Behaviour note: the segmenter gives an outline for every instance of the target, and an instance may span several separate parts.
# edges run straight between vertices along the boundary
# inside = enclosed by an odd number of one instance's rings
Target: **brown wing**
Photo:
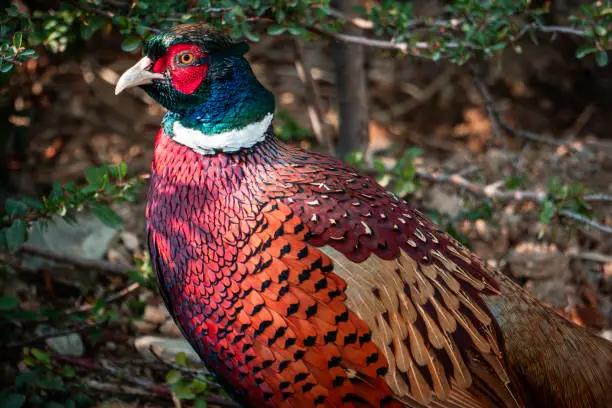
[[[296,149],[289,154],[286,166],[276,167],[276,172],[263,181],[267,195],[286,203],[303,222],[308,233],[306,242],[319,248],[334,261],[332,273],[346,282],[346,306],[372,330],[372,340],[384,356],[388,369],[383,378],[397,399],[441,406],[475,406],[475,400],[484,406],[522,406],[521,398],[513,391],[503,353],[503,341],[482,296],[498,295],[498,285],[481,261],[404,202],[384,190],[372,180],[332,158],[322,155],[316,160]]]
[[[307,244],[304,239],[309,232],[300,218],[287,206],[281,202],[271,202],[263,208],[261,220],[247,244],[244,259],[239,259],[245,276],[240,286],[246,295],[241,303],[242,307],[237,313],[237,319],[251,326],[242,332],[247,336],[239,341],[253,346],[248,353],[252,358],[247,367],[257,370],[271,390],[282,391],[271,397],[276,406],[313,406],[319,403],[325,406],[396,406],[388,387],[380,377],[388,371],[384,358],[376,346],[369,326],[347,307],[344,280],[334,273],[331,259],[323,252]]]

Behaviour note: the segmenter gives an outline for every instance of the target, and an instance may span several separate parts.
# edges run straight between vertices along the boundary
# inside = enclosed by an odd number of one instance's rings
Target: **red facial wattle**
[[[176,44],[169,47],[165,56],[157,60],[153,67],[153,72],[160,73],[169,72],[173,87],[180,92],[184,94],[193,94],[203,80],[206,75],[208,67],[208,63],[202,63],[201,60],[208,56],[198,46],[186,44]],[[176,57],[186,52],[192,53],[194,64],[189,65],[185,64],[180,64]]]

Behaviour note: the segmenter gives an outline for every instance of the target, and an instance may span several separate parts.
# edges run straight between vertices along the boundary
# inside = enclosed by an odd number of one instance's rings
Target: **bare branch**
[[[567,217],[588,225],[592,227],[607,233],[612,234],[612,227],[607,226],[600,223],[585,216],[572,211],[563,209],[559,213]]]
[[[493,133],[498,140],[502,141],[500,129],[515,136],[555,146],[562,146],[575,153],[582,151],[565,142],[546,137],[531,131],[520,129],[516,129],[503,119],[497,107],[487,86],[472,66],[470,69],[474,83],[485,102],[488,115],[491,121]]]
[[[108,362],[104,361],[100,364],[86,359],[53,354],[54,360],[65,362],[85,369],[91,371],[112,376],[122,381],[130,383],[144,389],[156,395],[168,398],[172,398],[172,392],[167,386],[154,383],[150,380],[129,374],[124,370],[113,366]],[[202,397],[208,402],[222,407],[233,408],[237,408],[241,407],[237,403],[230,399],[225,397],[213,395],[207,395]]]
[[[537,31],[548,33],[559,33],[577,36],[581,37],[585,37],[586,34],[584,30],[579,29],[571,27],[557,26],[546,26],[540,25],[536,23],[533,23],[526,26],[528,30],[533,29]]]
[[[346,21],[354,25],[359,28],[367,30],[373,29],[375,25],[372,21],[359,17],[350,16],[336,9],[330,8],[330,15],[342,20]]]
[[[72,326],[67,328],[56,330],[52,330],[48,333],[42,334],[22,341],[10,343],[5,346],[5,347],[10,349],[15,348],[19,348],[31,345],[47,339],[55,338],[64,336],[85,331],[94,328],[100,327],[107,323],[105,321],[100,321],[96,322],[88,322]]]
[[[357,36],[339,33],[329,32],[322,29],[316,26],[310,26],[306,28],[315,33],[341,41],[354,44],[383,49],[396,50],[400,51],[404,53],[408,53],[408,44],[404,42],[399,42],[383,40],[373,39],[361,36]],[[418,54],[413,54],[416,56],[422,56]]]
[[[612,256],[604,254],[597,252],[579,252],[575,253],[567,253],[572,258],[591,261],[595,262],[604,263],[612,263]]]
[[[298,75],[305,87],[308,101],[308,113],[312,128],[319,143],[322,146],[331,154],[335,154],[334,144],[330,133],[329,128],[324,119],[324,115],[320,97],[316,84],[311,74],[310,67],[304,55],[304,47],[301,39],[295,39],[295,53],[296,51],[295,65]]]
[[[149,346],[149,350],[155,358],[157,360],[163,365],[171,368],[198,380],[207,384],[212,385],[219,387],[219,384],[206,378],[201,375],[202,371],[195,369],[191,369],[169,361],[164,360],[154,349],[153,345]]]
[[[588,202],[602,201],[611,202],[612,202],[612,197],[611,195],[601,194],[590,194],[584,196],[584,200]]]
[[[541,191],[517,190],[502,190],[498,187],[502,186],[504,181],[500,181],[484,186],[473,183],[465,178],[459,173],[450,174],[438,172],[430,172],[424,169],[420,168],[416,172],[422,179],[451,184],[460,187],[464,188],[469,192],[477,196],[486,197],[500,202],[527,201],[541,203],[548,198],[547,192]],[[577,221],[607,233],[612,233],[612,228],[568,209],[560,209],[559,214]],[[599,194],[584,197],[585,201],[608,201],[611,197]]]
[[[113,293],[103,299],[105,305],[115,302],[122,299],[132,293],[140,289],[141,287],[139,283],[135,282],[129,285],[121,290]],[[78,313],[89,312],[95,306],[89,303],[79,307],[66,310],[62,314],[67,315]]]
[[[149,399],[157,399],[161,397],[170,398],[170,396],[165,394],[156,394],[150,391],[139,388],[127,386],[120,383],[107,383],[89,379],[85,379],[84,381],[88,388],[92,390],[115,395],[120,394]]]
[[[25,244],[20,248],[20,252],[39,257],[70,265],[80,269],[91,270],[91,269],[107,273],[116,276],[126,277],[129,271],[136,268],[132,268],[114,263],[100,260],[92,260],[80,258],[76,258],[33,246],[29,244]]]
[[[533,201],[539,203],[543,201],[546,197],[546,192],[542,191],[514,190],[504,191],[493,187],[500,183],[493,183],[488,186],[483,186],[475,184],[468,180],[459,173],[450,174],[439,172],[430,172],[424,169],[417,169],[417,174],[424,179],[438,182],[447,183],[463,188],[475,195],[491,198],[501,202],[520,201]]]
[[[375,48],[397,50],[410,55],[423,58],[429,58],[429,56],[418,52],[410,52],[409,49],[422,50],[432,50],[433,45],[425,41],[422,41],[411,44],[405,41],[398,41],[393,38],[389,40],[375,39],[366,37],[329,32],[315,26],[308,26],[307,29],[321,35],[331,37],[338,40]],[[515,42],[522,38],[525,34],[532,30],[548,33],[574,35],[574,36],[585,37],[585,31],[574,27],[554,26],[547,26],[536,23],[525,24],[516,35],[511,38],[511,42]],[[446,20],[436,20],[428,21],[423,19],[417,18],[407,24],[408,31],[420,28],[443,28],[454,29],[460,26],[464,20],[460,19]],[[359,17],[351,17],[337,10],[332,9],[330,14],[339,19],[350,23],[356,27],[363,29],[373,29],[374,23],[367,19]],[[462,47],[470,49],[475,49],[479,48],[469,44],[461,44],[451,41],[445,42],[444,47],[450,49]],[[409,38],[415,33],[406,32],[404,37]]]

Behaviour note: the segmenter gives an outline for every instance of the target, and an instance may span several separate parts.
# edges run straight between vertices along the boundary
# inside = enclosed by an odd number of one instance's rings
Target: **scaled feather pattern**
[[[148,242],[152,263],[164,301],[182,332],[222,385],[244,406],[255,407],[566,407],[607,407],[612,386],[612,344],[571,323],[537,301],[500,272],[492,269],[402,199],[384,190],[373,179],[333,157],[287,145],[274,137],[271,124],[264,134],[248,130],[274,112],[274,96],[259,83],[242,55],[247,48],[206,27],[188,24],[154,36],[145,49],[146,56],[120,79],[121,89],[138,85],[169,111],[156,138],[146,215]],[[176,129],[189,129],[189,137],[174,133]],[[239,139],[219,136],[240,134]]]
[[[509,381],[504,365],[496,327],[480,295],[499,294],[499,287],[481,261],[407,204],[337,159],[287,146],[271,137],[263,144],[233,155],[203,156],[177,144],[160,132],[157,139],[148,208],[149,244],[166,301],[180,326],[209,367],[260,406],[313,406],[320,402],[332,407],[348,403],[366,406],[428,404],[435,398],[448,399],[452,384],[462,390],[473,384],[466,351],[478,356],[486,372],[493,371],[502,390]]]

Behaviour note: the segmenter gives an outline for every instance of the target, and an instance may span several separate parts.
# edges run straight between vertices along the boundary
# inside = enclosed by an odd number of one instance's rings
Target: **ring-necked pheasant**
[[[612,344],[559,317],[497,271],[490,270],[474,255],[414,209],[357,170],[332,157],[286,145],[272,135],[274,96],[258,82],[243,55],[249,47],[203,25],[182,25],[152,37],[145,48],[145,57],[120,77],[115,92],[138,85],[168,110],[156,139],[146,217],[149,249],[163,298],[182,331],[208,367],[245,406],[265,407],[355,406],[518,407],[603,407],[612,405]]]

